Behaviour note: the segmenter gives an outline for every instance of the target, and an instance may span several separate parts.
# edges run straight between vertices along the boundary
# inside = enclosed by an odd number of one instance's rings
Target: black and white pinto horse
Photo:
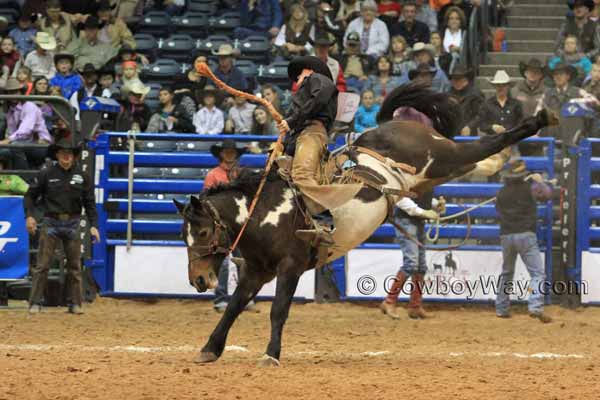
[[[381,107],[379,127],[365,133],[356,141],[354,145],[365,147],[393,160],[415,166],[418,172],[415,176],[403,173],[362,152],[356,158],[357,162],[385,181],[386,187],[421,192],[473,170],[478,162],[531,135],[554,120],[546,111],[524,121],[521,125],[501,135],[489,136],[473,142],[457,143],[449,139],[457,131],[458,107],[445,96],[418,87],[408,86],[395,89]],[[259,201],[238,246],[246,263],[240,270],[239,283],[220,321],[194,361],[201,363],[216,361],[223,353],[229,329],[250,300],[254,298],[263,285],[277,277],[276,292],[271,309],[271,337],[264,356],[261,360],[261,365],[279,365],[282,332],[300,276],[308,269],[319,267],[316,249],[295,236],[296,229],[306,229],[306,222],[294,198],[294,191],[273,171],[268,177]],[[256,173],[244,173],[230,184],[207,190],[197,197],[192,197],[187,205],[175,202],[184,219],[182,234],[187,246],[189,283],[200,292],[216,288],[218,271],[232,242],[236,237],[248,215],[248,210],[260,181],[260,175]],[[332,210],[336,226],[335,245],[328,250],[328,262],[338,258],[367,239],[388,218],[388,200],[381,191],[365,186],[355,198],[340,208]],[[393,110],[401,105],[413,107],[431,118],[435,129],[412,121],[390,121]],[[400,196],[392,196],[392,201],[398,201]]]

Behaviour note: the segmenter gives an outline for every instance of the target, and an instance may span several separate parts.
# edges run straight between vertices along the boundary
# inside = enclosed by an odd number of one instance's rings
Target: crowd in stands
[[[475,71],[465,67],[462,57],[469,17],[481,0],[271,0],[100,0],[85,2],[62,0],[26,0],[12,24],[0,16],[0,87],[7,93],[59,95],[68,100],[79,115],[79,104],[89,96],[112,98],[121,104],[113,129],[122,131],[135,130],[150,132],[260,134],[277,135],[276,125],[267,111],[241,98],[234,98],[213,86],[192,68],[195,63],[208,62],[217,77],[233,88],[265,97],[284,114],[290,98],[290,83],[260,81],[239,64],[244,55],[243,40],[258,37],[269,42],[270,50],[260,65],[289,61],[293,56],[313,54],[328,64],[339,91],[351,91],[361,95],[361,105],[356,115],[354,130],[359,133],[375,126],[378,107],[387,94],[396,87],[411,81],[421,82],[436,91],[450,93],[460,103],[464,117],[462,135],[500,134],[543,107],[557,110],[570,98],[583,97],[594,103],[600,92],[600,31],[598,27],[598,6],[591,0],[567,1],[572,11],[566,16],[556,42],[556,55],[547,60],[532,59],[519,67],[524,80],[516,81],[500,70],[491,82],[497,93],[487,100],[476,84]],[[170,17],[188,15],[198,2],[212,6],[206,14],[212,17],[238,11],[239,25],[229,31],[229,42],[218,43],[208,53],[196,51],[188,55],[179,73],[158,83],[148,74],[157,58],[154,51],[138,52],[136,39],[141,17],[152,11],[162,11]],[[51,143],[64,134],[64,126],[46,103],[21,101],[8,103],[0,117],[0,144]],[[13,167],[37,167],[40,161],[34,151],[15,149],[11,150]],[[262,148],[252,144],[251,151],[261,152]]]

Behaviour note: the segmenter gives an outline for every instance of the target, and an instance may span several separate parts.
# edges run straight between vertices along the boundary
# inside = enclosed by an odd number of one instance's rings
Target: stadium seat
[[[217,8],[217,2],[210,0],[189,0],[187,8],[188,12],[200,13],[209,16],[215,15]]]
[[[156,57],[156,51],[158,47],[158,43],[154,36],[150,34],[138,33],[134,35],[134,37],[136,44],[136,51],[149,57],[153,59]]]
[[[151,90],[146,96],[144,100],[145,104],[154,112],[160,107],[159,96],[159,92],[161,85],[156,83],[151,83],[147,85],[151,88]]]
[[[202,38],[206,37],[208,24],[208,18],[206,14],[194,12],[188,12],[183,15],[178,17],[174,17],[172,20],[175,30],[179,34],[187,34],[194,38]]]
[[[161,168],[145,167],[134,167],[133,170],[134,178],[159,178],[163,177],[163,172]]]
[[[143,141],[136,141],[136,150],[140,151],[151,152],[171,152],[177,149],[175,141],[153,140],[145,140]]]
[[[160,57],[173,59],[180,62],[189,60],[196,47],[196,41],[191,36],[184,34],[175,34],[161,42],[161,46],[159,52]]]
[[[174,60],[168,59],[159,59],[151,65],[145,67],[142,72],[142,80],[144,81],[157,83],[161,84],[167,84],[172,83],[173,77],[182,72],[181,69],[181,65]]]
[[[0,4],[0,16],[2,16],[6,18],[8,26],[11,27],[16,24],[19,17],[19,11],[13,8],[5,8],[3,4]]]
[[[183,152],[205,152],[209,151],[211,146],[218,142],[200,141],[190,141],[188,142],[177,142],[177,147],[178,151]]]
[[[209,19],[209,26],[210,32],[217,34],[222,34],[232,36],[234,29],[240,26],[240,16],[239,12],[227,12],[218,17],[214,17]]]
[[[240,59],[245,60],[250,60],[260,64],[268,64],[270,60],[270,55],[271,45],[270,41],[266,38],[261,36],[250,36],[241,42],[238,47],[241,51],[241,55]]]
[[[194,168],[163,168],[163,175],[165,178],[184,179],[202,179],[204,175],[202,169]]]
[[[197,55],[212,56],[212,50],[218,50],[219,46],[223,44],[231,44],[232,42],[231,38],[225,35],[211,35],[206,39],[198,43],[197,50]]]
[[[21,7],[17,1],[15,0],[0,0],[0,9],[11,9],[15,10],[19,15],[20,13]]]
[[[137,29],[137,33],[144,33],[151,34],[157,37],[165,37],[169,35],[172,26],[170,17],[167,13],[158,11],[152,11],[147,13],[143,16],[139,22]]]
[[[276,85],[285,90],[291,88],[291,83],[288,78],[287,69],[289,62],[287,61],[277,61],[265,66],[260,66],[258,74],[258,80],[261,84],[268,83]]]
[[[258,72],[258,68],[256,64],[249,60],[236,60],[235,65],[245,76],[249,86],[248,91],[253,92],[256,87],[257,87],[256,76]]]

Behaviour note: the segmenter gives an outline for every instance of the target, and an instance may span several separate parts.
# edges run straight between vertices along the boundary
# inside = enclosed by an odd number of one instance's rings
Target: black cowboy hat
[[[317,73],[318,73],[327,77],[333,82],[334,81],[331,72],[326,64],[318,58],[313,56],[302,56],[300,57],[296,57],[289,63],[288,68],[288,76],[291,81],[296,82],[298,77],[304,69],[310,69]]]
[[[569,8],[572,10],[577,6],[583,6],[587,7],[589,11],[592,11],[595,7],[594,1],[592,0],[574,0],[573,3],[568,4]]]
[[[82,75],[91,74],[98,74],[98,70],[96,69],[92,63],[86,63],[83,68],[80,72]]]
[[[578,73],[576,68],[573,66],[562,61],[560,61],[551,69],[548,67],[546,67],[546,74],[551,77],[552,77],[554,73],[561,71],[564,71],[570,74],[570,79],[571,81],[577,78]]]
[[[409,80],[414,80],[419,74],[424,73],[428,73],[432,75],[433,76],[436,74],[437,70],[435,67],[427,64],[419,64],[416,68],[409,71]]]
[[[506,169],[501,172],[501,176],[505,179],[521,179],[525,177],[529,174],[529,171],[527,170],[525,161],[521,160],[515,160],[509,163],[508,169]]]
[[[48,157],[52,159],[56,160],[56,155],[59,150],[71,150],[76,158],[80,154],[81,150],[81,146],[75,144],[70,140],[64,138],[57,141],[56,143],[52,144],[48,147]]]
[[[221,145],[216,144],[211,146],[210,151],[216,159],[221,159],[220,154],[223,150],[229,149],[233,149],[237,151],[237,158],[241,157],[241,155],[245,153],[247,149],[237,147],[235,141],[231,139],[225,139]]]
[[[451,79],[460,78],[465,78],[469,80],[469,81],[473,79],[474,75],[474,71],[461,65],[457,65],[452,71],[449,75],[450,80]]]
[[[84,23],[84,29],[101,29],[104,25],[104,24],[100,22],[98,18],[95,16],[91,15],[86,18],[86,19]]]
[[[322,32],[317,35],[314,41],[314,45],[317,46],[332,46],[335,42],[326,32]]]
[[[109,0],[101,0],[98,4],[97,12],[98,11],[111,11],[115,9],[116,7],[116,3],[115,5],[111,5]]]
[[[111,66],[106,65],[105,66],[101,68],[98,72],[99,77],[100,76],[105,75],[110,75],[114,78],[116,75],[114,68],[109,67]]]
[[[525,62],[521,61],[519,64],[519,70],[522,76],[525,77],[525,73],[528,68],[534,69],[538,69],[542,72],[544,71],[544,67],[543,62],[536,58],[532,58],[528,60],[530,61]]]
[[[72,66],[75,62],[75,58],[74,55],[68,52],[61,52],[54,55],[54,63],[57,64],[60,60],[67,59],[71,62]]]

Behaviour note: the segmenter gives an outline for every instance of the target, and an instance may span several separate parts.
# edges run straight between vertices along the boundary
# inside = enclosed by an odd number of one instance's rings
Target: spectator
[[[361,5],[361,17],[355,19],[347,26],[344,42],[344,47],[347,43],[349,34],[353,32],[358,32],[360,39],[360,47],[361,53],[365,54],[374,59],[383,55],[388,51],[389,41],[390,36],[387,28],[384,22],[376,18],[377,4],[372,0],[365,0]]]
[[[378,14],[380,19],[385,23],[389,30],[393,24],[397,22],[401,14],[402,7],[399,2],[392,0],[380,0],[378,7]]]
[[[78,23],[80,19],[65,12],[63,12],[60,0],[48,0],[46,4],[46,17],[42,18],[40,22],[40,30],[44,32],[55,39],[57,43],[57,51],[63,51],[70,45],[72,41],[76,41],[75,30],[74,24]]]
[[[131,32],[125,23],[121,18],[116,17],[112,15],[113,9],[109,0],[100,0],[98,7],[97,15],[100,22],[103,26],[100,30],[98,38],[99,38],[100,42],[108,44],[117,49],[125,45],[129,46],[131,49],[135,49],[136,43],[134,38]]]
[[[109,44],[103,43],[99,40],[99,30],[101,26],[96,16],[89,16],[85,21],[83,34],[78,39],[67,46],[67,50],[76,56],[75,66],[78,70],[82,69],[85,65],[89,63],[93,64],[96,69],[100,69],[112,59],[117,54],[118,50]]]
[[[149,64],[148,58],[143,55],[137,53],[130,45],[124,44],[119,50],[116,56],[109,60],[105,67],[115,70],[115,75],[121,76],[123,72],[122,69],[122,63],[128,61],[132,61],[136,63],[139,71],[143,66]]]
[[[234,106],[230,108],[228,118],[225,124],[225,131],[229,133],[240,134],[247,134],[251,133],[253,118],[253,113],[256,106],[247,102],[247,100],[243,97],[236,97],[235,100]]]
[[[40,76],[44,76],[49,79],[53,77],[56,71],[55,69],[53,57],[53,52],[56,48],[56,40],[45,32],[37,32],[34,41],[36,45],[36,49],[28,54],[25,59],[24,65],[27,66],[35,77]]]
[[[37,18],[32,15],[22,13],[18,20],[16,27],[9,32],[9,36],[13,39],[16,46],[21,55],[27,55],[35,49],[34,39],[37,32],[37,30],[33,24]]]
[[[270,84],[262,85],[261,92],[262,97],[269,101],[278,112],[283,115],[284,113],[282,105],[278,90]]]
[[[519,63],[519,70],[524,79],[516,84],[511,91],[512,97],[521,102],[523,110],[524,117],[534,116],[536,107],[544,93],[545,88],[543,83],[544,77],[544,67],[541,61],[536,58],[532,58],[528,61]]]
[[[410,51],[411,61],[406,64],[407,71],[416,69],[419,64],[426,64],[431,67],[435,68],[436,72],[433,78],[432,90],[442,93],[448,92],[450,86],[449,81],[444,71],[435,63],[435,50],[432,45],[419,42],[417,42]]]
[[[81,77],[77,74],[72,72],[74,61],[74,56],[69,53],[59,53],[54,56],[54,60],[57,73],[50,81],[50,85],[60,87],[62,95],[65,99],[70,99],[73,94],[81,88],[82,84]]]
[[[580,81],[591,72],[592,63],[589,58],[585,56],[582,52],[578,51],[578,45],[577,36],[570,34],[565,37],[563,51],[557,52],[557,56],[549,60],[548,66],[551,71],[557,63],[562,62],[574,66],[577,70],[578,74],[581,78]]]
[[[476,87],[473,80],[475,75],[473,71],[462,66],[458,65],[454,69],[450,75],[451,88],[449,94],[455,98],[459,102],[463,121],[462,126],[461,135],[466,136],[477,136],[476,123],[480,108],[485,103],[485,97],[481,90]]]
[[[121,65],[122,74],[120,78],[121,82],[121,95],[126,97],[132,85],[142,83],[139,77],[138,70],[138,66],[136,62],[132,61],[124,61]]]
[[[341,25],[341,29],[346,29],[349,23],[355,19],[360,17],[361,10],[361,6],[360,1],[356,0],[342,0],[339,4],[339,8],[335,18],[335,22]]]
[[[371,90],[367,89],[361,93],[361,104],[358,109],[355,118],[354,129],[356,133],[362,133],[366,130],[377,126],[376,117],[381,105],[375,103],[375,93]]]
[[[120,96],[120,90],[117,86],[115,80],[115,74],[114,69],[106,68],[101,69],[99,75],[99,83],[102,90],[102,97],[109,98],[114,98]]]
[[[161,107],[159,112],[154,113],[151,118],[146,129],[147,132],[162,133],[169,133],[173,132],[180,133],[193,133],[195,130],[192,120],[188,115],[184,107],[180,104],[174,104],[174,97],[175,95],[172,88],[167,86],[162,86],[159,92],[159,99]]]
[[[50,90],[50,85],[48,79],[44,77],[38,77],[33,83],[33,88],[32,95],[38,95],[47,96],[51,95]],[[51,106],[45,102],[35,102],[38,106],[42,112],[43,117],[46,123],[46,126],[49,131],[53,128],[54,113]],[[59,90],[60,93],[60,87]]]
[[[115,129],[118,131],[127,131],[132,130],[140,132],[145,131],[152,114],[148,106],[144,104],[144,97],[149,93],[151,89],[145,86],[140,82],[136,82],[131,86],[126,98],[122,101],[121,110],[116,120]]]
[[[326,63],[333,77],[334,77],[336,86],[339,92],[346,92],[346,82],[345,82],[343,70],[337,60],[329,56],[330,49],[334,42],[326,32],[316,37],[314,44],[315,46],[315,55],[322,61]]]
[[[552,193],[551,189],[543,182],[543,178],[538,174],[531,175],[533,183],[525,179],[528,174],[524,161],[520,161],[513,164],[510,169],[504,176],[505,183],[498,193],[497,197],[496,206],[500,222],[500,235],[503,257],[502,271],[499,277],[498,288],[496,299],[496,316],[500,318],[510,318],[510,285],[514,284],[513,279],[515,268],[516,256],[520,256],[531,278],[529,286],[528,310],[530,316],[539,320],[544,323],[552,322],[552,318],[543,312],[544,296],[540,288],[545,279],[544,263],[541,258],[537,242],[537,207],[536,202],[550,200]]]
[[[307,11],[299,4],[293,4],[291,7],[290,17],[287,23],[282,26],[275,39],[274,44],[282,56],[289,59],[293,57],[307,54],[312,48],[310,41],[315,37],[314,27],[309,21]]]
[[[207,82],[207,78],[198,74],[194,67],[175,77],[175,86],[176,93],[189,93],[197,104],[202,104],[202,98]],[[202,63],[207,63],[208,61],[205,56],[200,55],[193,59],[191,63],[192,66]],[[219,97],[217,97],[217,104],[220,104]]]
[[[410,81],[418,82],[422,84],[426,87],[432,89],[433,80],[436,74],[437,70],[433,65],[423,63],[418,65],[415,69],[410,70],[408,76]]]
[[[430,43],[434,49],[434,59],[436,66],[442,70],[447,76],[457,63],[459,58],[459,54],[454,52],[450,53],[444,50],[442,37],[439,32],[431,32],[430,39]]]
[[[402,13],[403,19],[394,25],[391,29],[391,36],[402,35],[406,40],[407,44],[411,47],[418,42],[429,43],[430,39],[430,30],[426,24],[416,19],[416,14],[417,8],[414,1],[407,1],[403,7]]]
[[[102,97],[102,88],[98,84],[98,72],[92,63],[87,63],[81,71],[81,74],[83,78],[83,86],[71,95],[70,100],[71,105],[76,109],[76,119],[80,120],[79,107],[80,103],[85,99],[89,97]]]
[[[233,64],[234,50],[230,44],[224,44],[219,47],[218,51],[212,51],[212,54],[217,56],[219,65],[214,73],[219,79],[229,86],[241,91],[248,91],[248,85],[245,75]],[[231,104],[230,97],[227,95],[222,96]]]
[[[464,13],[460,8],[452,6],[447,9],[444,19],[444,24],[445,28],[443,38],[443,47],[446,52],[460,54],[461,49],[465,33],[466,22]]]
[[[375,96],[376,103],[381,104],[386,96],[395,88],[405,83],[406,83],[406,77],[399,77],[391,75],[391,62],[387,56],[382,56],[377,59],[376,66],[376,73],[370,76],[366,84],[366,88],[372,90]]]
[[[241,0],[240,8],[241,22],[241,26],[234,29],[234,37],[241,40],[253,35],[258,36],[264,36],[269,39],[276,37],[283,22],[279,1],[275,0]]]
[[[596,63],[592,65],[591,77],[589,82],[585,85],[583,89],[597,99],[600,99],[600,64]],[[592,124],[590,128],[589,137],[600,137],[600,118],[596,112],[592,118]]]
[[[12,100],[8,101],[9,107],[7,114],[7,130],[8,138],[0,142],[0,144],[10,144],[15,147],[11,149],[13,158],[12,164],[15,169],[27,169],[29,166],[36,167],[43,163],[46,152],[46,150],[37,148],[20,149],[19,145],[36,143],[45,144],[49,144],[53,141],[47,129],[41,110],[35,103],[28,101],[20,101]],[[7,81],[5,89],[5,94],[24,94],[24,87],[16,79],[12,78]]]
[[[22,66],[17,69],[16,79],[23,86],[25,90],[25,94],[28,95],[32,92],[33,88],[33,84],[32,79],[33,79],[31,69],[25,66]],[[39,75],[44,77],[44,75]]]
[[[368,79],[368,75],[371,70],[371,62],[368,56],[360,52],[360,35],[356,32],[351,32],[347,37],[345,49],[341,58],[341,64],[343,69],[347,87],[352,87],[356,92],[361,92],[365,84]]]
[[[438,25],[441,26],[444,24],[443,19],[444,19],[448,9],[452,7],[457,7],[461,9],[465,16],[465,21],[469,21],[473,8],[480,5],[480,0],[452,0],[450,1],[441,1],[446,4],[439,8],[437,13],[438,19]],[[437,2],[437,0],[430,1],[430,4]],[[498,5],[498,12],[500,12],[500,8]]]
[[[407,43],[403,36],[399,35],[392,37],[389,57],[392,63],[392,74],[396,76],[401,76],[405,71],[406,66],[404,65],[408,62],[407,49]]]
[[[479,130],[486,135],[501,134],[510,129],[520,124],[523,118],[523,110],[520,102],[514,99],[510,95],[510,89],[515,83],[504,70],[498,70],[493,78],[489,81],[494,87],[496,92],[495,96],[487,100],[481,108],[479,114]]]
[[[201,107],[193,117],[193,123],[198,134],[221,134],[224,129],[224,114],[220,109],[216,107],[216,92],[213,86],[207,86],[204,91],[202,101],[203,107]]]
[[[556,52],[561,51],[564,47],[564,41],[568,35],[575,35],[581,51],[592,61],[600,50],[600,31],[595,23],[588,18],[588,14],[594,8],[594,4],[593,0],[575,0],[573,6],[569,5],[573,10],[573,16],[568,18],[562,25],[559,32],[556,44]]]
[[[267,109],[262,106],[259,106],[254,109],[253,114],[253,124],[252,128],[251,133],[256,135],[275,136],[279,136],[279,131],[275,122],[272,118]]]
[[[279,3],[281,3],[281,7],[283,14],[283,20],[288,21],[292,13],[292,8],[295,3],[303,7],[306,11],[308,18],[311,23],[315,23],[317,16],[317,8],[319,4],[319,0],[284,0]]]
[[[19,52],[15,47],[15,42],[13,38],[9,36],[3,38],[0,44],[0,65],[7,66],[9,69],[9,74],[12,74],[15,69],[20,66],[21,56]]]
[[[423,0],[415,0],[416,10],[416,20],[417,20],[426,24],[431,32],[438,31],[438,16],[436,11],[431,8],[427,1]]]

